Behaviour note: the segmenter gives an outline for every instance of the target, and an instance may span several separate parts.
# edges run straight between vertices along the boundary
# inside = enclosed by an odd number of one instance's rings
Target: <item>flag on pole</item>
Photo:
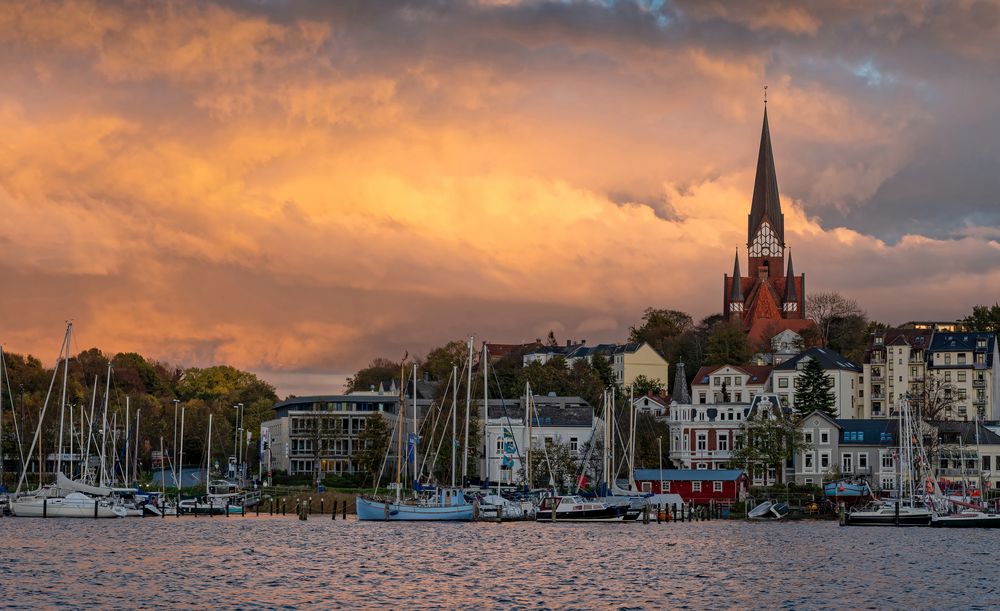
[[[407,453],[407,457],[406,462],[415,464],[416,447],[420,439],[419,435],[413,433],[409,433],[408,436]]]

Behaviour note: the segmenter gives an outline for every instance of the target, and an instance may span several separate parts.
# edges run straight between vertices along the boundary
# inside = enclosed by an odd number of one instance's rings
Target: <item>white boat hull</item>
[[[450,506],[434,505],[410,505],[402,503],[379,501],[358,497],[356,501],[356,509],[359,520],[400,521],[471,521],[473,516],[473,506],[466,504],[462,504]]]
[[[18,499],[11,502],[11,512],[18,517],[77,518],[111,518],[124,517],[126,511],[120,507],[104,503],[97,499],[92,499],[79,493],[72,493],[66,497],[56,497],[48,498],[30,497]]]

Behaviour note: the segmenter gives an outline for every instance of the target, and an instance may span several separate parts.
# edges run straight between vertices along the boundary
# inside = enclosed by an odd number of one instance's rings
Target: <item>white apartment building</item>
[[[803,368],[809,360],[815,360],[821,365],[826,375],[833,383],[832,391],[835,398],[835,407],[838,418],[861,418],[862,392],[861,376],[863,371],[862,366],[851,361],[839,353],[826,348],[815,347],[802,352],[778,365],[772,371],[772,389],[780,398],[785,407],[795,407],[796,392]]]
[[[960,420],[975,420],[977,416],[981,420],[1000,420],[1000,377],[997,370],[1000,365],[996,335],[992,333],[952,332],[939,332],[934,334],[927,352],[927,376],[933,376],[938,383],[927,387],[933,392],[943,392],[947,408],[942,418]]]
[[[907,328],[882,330],[872,335],[865,353],[860,400],[861,409],[858,418],[886,418],[893,417],[899,404],[900,395],[908,393],[914,406],[918,406],[923,396],[926,373],[926,352],[931,343],[933,331],[929,329]]]
[[[691,387],[691,399],[694,404],[718,404],[724,402],[724,394],[728,393],[730,403],[751,403],[755,396],[770,390],[769,384],[772,370],[771,366],[747,366],[723,365],[721,366],[706,366],[699,369],[694,378]]]

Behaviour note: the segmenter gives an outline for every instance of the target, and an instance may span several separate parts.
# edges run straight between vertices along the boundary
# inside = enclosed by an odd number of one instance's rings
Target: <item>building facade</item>
[[[665,358],[645,342],[623,344],[616,347],[613,353],[612,367],[614,378],[620,388],[628,388],[633,384],[637,377],[641,375],[650,380],[658,381],[662,386],[664,393],[668,391],[669,364]]]
[[[506,400],[489,399],[488,415],[483,421],[483,448],[480,453],[480,471],[482,478],[490,483],[516,484],[520,481],[529,443],[532,451],[544,454],[544,446],[566,445],[574,459],[583,458],[583,454],[600,422],[595,415],[595,411],[589,403],[580,397],[558,397],[537,395],[532,398],[533,415],[529,440],[524,398]]]
[[[772,390],[780,397],[782,404],[788,407],[795,407],[796,393],[802,374],[802,369],[809,360],[815,360],[821,365],[827,377],[833,384],[832,392],[835,399],[834,405],[838,418],[857,418],[862,416],[863,395],[861,382],[863,373],[863,367],[829,348],[813,347],[775,366],[771,376]]]
[[[748,366],[724,365],[722,366],[706,366],[699,369],[692,382],[691,389],[692,401],[697,404],[718,404],[726,402],[725,394],[729,396],[728,401],[736,403],[750,403],[756,395],[770,391],[771,366]]]
[[[926,354],[931,342],[933,331],[927,329],[907,328],[881,330],[873,334],[866,349],[862,380],[861,413],[859,418],[886,418],[895,417],[901,395],[909,393],[911,404],[920,407],[923,400],[926,375]]]
[[[713,470],[709,471],[685,469],[636,469],[633,476],[641,491],[656,494],[678,494],[685,502],[700,505],[717,504],[728,505],[745,498],[749,485],[747,476],[743,471],[734,469]]]
[[[927,373],[929,377],[928,390],[926,399],[928,403],[940,400],[945,410],[939,417],[960,420],[1000,420],[1000,408],[997,398],[1000,393],[1000,377],[997,370],[1000,365],[1000,357],[997,352],[996,334],[990,333],[956,332],[938,332],[933,335],[927,354]]]

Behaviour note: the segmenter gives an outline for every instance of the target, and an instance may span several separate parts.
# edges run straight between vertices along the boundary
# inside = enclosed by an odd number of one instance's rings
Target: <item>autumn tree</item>
[[[708,339],[706,353],[703,365],[740,365],[745,363],[752,357],[752,349],[742,328],[738,323],[725,323],[717,326]]]
[[[693,321],[690,315],[676,310],[647,308],[644,313],[641,326],[630,327],[629,342],[645,342],[662,355],[667,355],[670,351],[669,340],[677,337],[686,331],[693,328]]]
[[[346,392],[368,391],[373,387],[377,388],[380,383],[395,380],[398,388],[400,383],[399,378],[402,364],[383,357],[377,357],[370,362],[368,366],[358,371],[355,375],[348,378],[346,382]]]
[[[631,386],[634,396],[642,396],[649,393],[656,394],[662,394],[665,389],[663,382],[658,379],[651,379],[644,375],[640,374],[635,377]]]
[[[381,413],[377,413],[365,420],[365,426],[360,433],[358,439],[360,450],[355,454],[358,467],[365,474],[366,482],[374,485],[379,473],[382,469],[390,443],[390,428],[386,420]]]
[[[824,346],[829,345],[831,328],[837,319],[842,319],[853,316],[859,316],[864,317],[864,313],[854,299],[847,298],[836,292],[820,292],[807,295],[807,305],[806,310],[809,318],[816,323],[823,341]]]
[[[809,448],[802,433],[797,427],[795,419],[782,415],[776,415],[769,411],[760,410],[748,416],[741,426],[736,446],[732,452],[730,463],[732,467],[745,469],[751,478],[763,475],[766,483],[769,479],[766,472],[771,468],[775,470],[775,483],[781,483],[784,478],[784,464],[792,456]]]

